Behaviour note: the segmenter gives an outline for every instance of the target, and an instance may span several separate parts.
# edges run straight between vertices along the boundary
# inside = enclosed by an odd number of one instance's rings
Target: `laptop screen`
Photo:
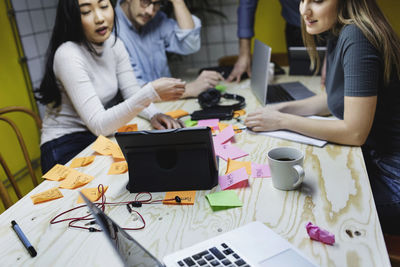
[[[111,244],[119,255],[125,266],[141,266],[145,267],[150,266],[165,266],[160,262],[144,248],[135,240],[123,229],[117,224],[101,210],[92,203],[85,197],[81,194],[87,205],[90,211],[96,220],[96,222],[104,233]]]

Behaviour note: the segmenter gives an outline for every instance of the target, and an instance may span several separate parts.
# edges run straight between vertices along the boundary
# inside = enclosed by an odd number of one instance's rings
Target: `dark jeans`
[[[389,234],[400,234],[400,230],[399,226],[400,220],[400,154],[399,152],[388,154],[384,153],[380,153],[373,149],[367,147],[363,147],[363,153],[368,173],[372,191],[379,218],[383,232]]]
[[[49,170],[56,164],[65,164],[90,144],[95,141],[97,137],[88,131],[80,132],[69,134],[47,142],[41,146],[41,159],[42,173],[44,174]]]

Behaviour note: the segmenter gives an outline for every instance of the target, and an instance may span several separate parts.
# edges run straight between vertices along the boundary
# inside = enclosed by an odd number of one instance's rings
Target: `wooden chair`
[[[0,121],[3,121],[10,125],[15,133],[17,138],[27,166],[32,181],[34,186],[38,186],[38,181],[35,174],[22,134],[15,122],[10,118],[2,115],[14,112],[21,112],[30,115],[34,120],[38,128],[41,129],[42,123],[40,117],[35,113],[29,109],[24,107],[13,106],[8,107],[0,108]],[[18,198],[22,198],[22,195],[18,187],[15,179],[4,159],[0,153],[0,163]],[[3,183],[0,181],[0,196],[3,202],[6,209],[13,204]]]
[[[400,235],[392,235],[384,234],[384,237],[389,256],[392,266],[393,267],[400,267]]]

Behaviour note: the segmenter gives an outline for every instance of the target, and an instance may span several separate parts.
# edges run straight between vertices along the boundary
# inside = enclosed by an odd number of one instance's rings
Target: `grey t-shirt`
[[[361,30],[355,25],[347,25],[342,30],[338,38],[333,37],[328,40],[327,63],[326,88],[328,99],[328,106],[331,113],[340,119],[343,119],[344,109],[344,96],[350,96],[355,97],[378,96],[378,100],[375,117],[371,131],[365,144],[383,152],[400,151],[400,83],[398,79],[393,79],[390,84],[385,86],[383,79],[383,66],[382,57],[380,54],[363,34]]]

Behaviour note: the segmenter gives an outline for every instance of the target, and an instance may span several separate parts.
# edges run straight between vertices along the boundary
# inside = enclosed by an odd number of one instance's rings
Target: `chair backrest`
[[[39,130],[40,128],[41,130],[42,124],[40,117],[35,113],[29,109],[24,107],[14,106],[0,108],[0,121],[3,121],[10,125],[16,135],[30,175],[34,186],[38,186],[38,181],[36,177],[26,145],[20,130],[16,123],[10,118],[2,115],[10,113],[17,112],[21,112],[27,114],[34,119],[34,120]],[[18,198],[21,199],[22,195],[18,187],[15,179],[4,159],[0,153],[0,163],[2,167]],[[12,201],[11,201],[6,189],[1,180],[0,190],[1,198],[6,208],[12,205]]]

